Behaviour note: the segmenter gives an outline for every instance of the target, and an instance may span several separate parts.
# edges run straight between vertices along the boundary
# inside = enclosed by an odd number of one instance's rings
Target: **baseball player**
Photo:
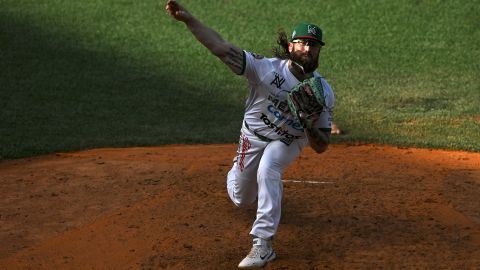
[[[279,46],[275,51],[275,57],[269,58],[244,50],[225,40],[216,32],[202,23],[176,1],[169,0],[165,7],[169,15],[179,21],[183,22],[200,43],[221,60],[234,73],[245,77],[249,86],[249,95],[246,101],[244,119],[240,132],[239,147],[232,167],[227,176],[227,190],[230,198],[236,206],[240,207],[248,205],[257,201],[257,213],[250,234],[253,238],[253,245],[249,253],[239,264],[239,268],[263,267],[267,262],[275,259],[276,255],[272,247],[272,241],[277,231],[280,219],[283,190],[281,176],[286,167],[297,157],[305,146],[309,145],[318,153],[324,152],[329,144],[334,104],[334,95],[329,85],[316,70],[321,49],[325,44],[322,39],[322,31],[317,25],[306,23],[297,24],[290,38],[283,32],[279,33],[278,42]],[[307,127],[294,118],[287,103],[287,97],[291,89],[303,81],[313,77],[320,77],[325,102],[323,111],[314,117],[312,125]]]

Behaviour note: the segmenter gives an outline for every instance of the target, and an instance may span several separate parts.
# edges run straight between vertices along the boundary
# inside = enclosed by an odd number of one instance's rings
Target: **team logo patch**
[[[312,25],[308,25],[308,33],[310,33],[314,35],[317,35],[317,27],[316,27]]]
[[[264,56],[262,55],[251,52],[250,53],[255,59],[259,60],[264,58]]]
[[[281,89],[282,84],[285,82],[285,78],[281,77],[279,73],[274,72],[274,77],[275,77],[271,83],[270,84],[270,85],[274,84],[278,89]]]

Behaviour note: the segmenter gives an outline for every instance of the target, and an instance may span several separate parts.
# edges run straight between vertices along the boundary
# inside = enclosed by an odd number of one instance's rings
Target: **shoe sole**
[[[275,251],[273,251],[269,258],[266,260],[264,264],[255,266],[246,266],[242,267],[238,266],[239,269],[252,269],[261,268],[265,267],[265,266],[267,263],[276,259],[276,255]]]

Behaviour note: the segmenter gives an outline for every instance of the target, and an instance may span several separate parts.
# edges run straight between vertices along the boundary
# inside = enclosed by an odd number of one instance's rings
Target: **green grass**
[[[98,1],[34,1],[0,0],[0,156],[0,160],[55,152],[100,147],[119,147],[181,143],[232,143],[237,141],[247,89],[246,82],[233,74],[194,39],[182,24],[174,21],[164,13],[162,1]],[[395,145],[480,151],[480,35],[480,1],[323,1],[315,5],[310,1],[226,1],[182,0],[196,16],[221,33],[223,37],[245,49],[269,55],[279,28],[288,30],[299,21],[317,22],[323,29],[327,45],[322,52],[320,71],[334,87],[337,101],[335,120],[347,133],[333,138],[334,142],[378,143]]]

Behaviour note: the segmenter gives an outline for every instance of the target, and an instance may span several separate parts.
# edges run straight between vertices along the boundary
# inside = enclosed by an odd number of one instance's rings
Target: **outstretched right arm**
[[[167,3],[165,8],[169,14],[171,16],[177,20],[185,23],[187,27],[201,44],[203,44],[210,52],[216,56],[232,70],[235,74],[242,74],[244,70],[244,58],[243,51],[236,46],[226,41],[216,32],[212,29],[206,26],[190,13],[182,6],[174,0],[169,0]]]

